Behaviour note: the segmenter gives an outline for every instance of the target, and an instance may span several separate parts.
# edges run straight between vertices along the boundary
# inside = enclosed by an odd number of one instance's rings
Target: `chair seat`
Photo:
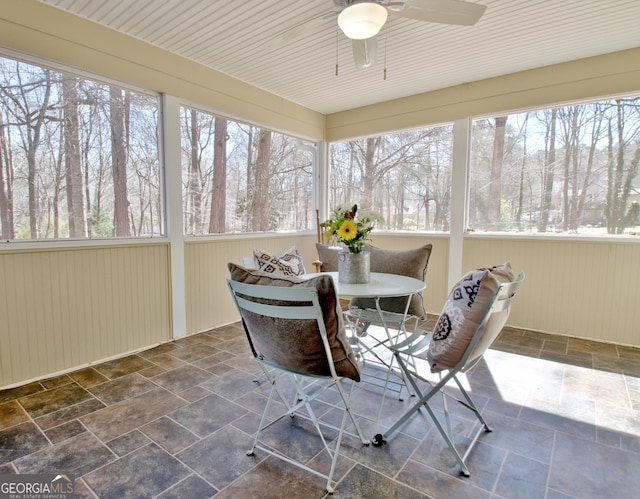
[[[383,322],[388,326],[394,329],[401,329],[405,323],[413,319],[413,316],[406,316],[400,313],[385,311],[379,311],[375,309],[370,309],[350,308],[344,311],[345,316],[355,320],[359,320],[365,322],[378,324]]]

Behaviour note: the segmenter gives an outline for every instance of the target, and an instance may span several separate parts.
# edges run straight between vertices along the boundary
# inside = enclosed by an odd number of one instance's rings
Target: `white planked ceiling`
[[[391,16],[378,38],[378,55],[376,63],[368,69],[356,69],[353,63],[350,41],[339,31],[335,20],[324,24],[301,38],[275,49],[266,49],[265,44],[270,38],[301,22],[335,9],[332,0],[39,0],[45,3],[134,37],[229,75],[314,110],[327,114],[396,98],[524,70],[640,46],[640,0],[472,0],[488,7],[485,14],[475,26],[454,26],[423,22]],[[336,61],[340,70],[335,76]],[[386,65],[387,79],[383,77]]]

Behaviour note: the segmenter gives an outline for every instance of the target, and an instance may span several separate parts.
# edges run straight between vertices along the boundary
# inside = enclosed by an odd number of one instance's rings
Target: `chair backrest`
[[[426,281],[427,268],[433,245],[429,244],[406,250],[387,250],[367,244],[362,248],[370,253],[370,272],[376,272],[403,275]],[[317,243],[316,247],[320,258],[322,271],[338,271],[338,254],[341,249]],[[401,297],[397,298],[381,298],[380,303],[381,309],[385,311],[404,314],[406,307],[406,298]],[[412,296],[407,314],[423,319],[426,315],[422,293]],[[355,298],[350,302],[350,307],[366,309],[375,308],[375,300],[368,298]]]
[[[514,281],[502,283],[498,289],[492,304],[478,328],[464,354],[461,360],[463,366],[461,370],[466,371],[475,366],[482,357],[486,351],[493,343],[502,330],[509,316],[512,301],[525,278],[525,273],[521,272]]]
[[[453,286],[433,330],[426,354],[433,373],[445,370],[457,370],[470,368],[472,363],[478,360],[491,344],[506,322],[509,314],[509,306],[516,290],[524,278],[524,273],[515,278],[509,261],[494,267],[475,269],[468,272]]]
[[[229,263],[231,278],[227,282],[241,317],[254,357],[258,360],[291,372],[308,375],[347,377],[359,381],[360,372],[346,336],[342,314],[331,277],[327,275],[317,276],[310,279],[282,276],[270,276],[258,271],[254,271]]]

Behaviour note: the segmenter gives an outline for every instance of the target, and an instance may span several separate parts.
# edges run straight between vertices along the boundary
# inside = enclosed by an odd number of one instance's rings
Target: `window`
[[[610,234],[639,234],[640,196],[638,170],[640,158],[640,97],[629,97],[475,120],[473,124],[470,181],[469,223],[471,230],[605,235]]]
[[[313,207],[313,169],[316,148],[314,144],[268,130],[230,120],[183,106],[181,115],[184,233],[191,235],[225,233],[306,230],[315,227],[315,215]]]
[[[157,95],[139,92],[79,76],[0,56],[0,219],[1,237],[3,241],[74,238],[145,237],[163,234],[163,216],[161,208],[158,133],[159,100]]]
[[[452,159],[453,125],[447,125],[395,133],[332,144],[330,150],[330,182],[329,195],[330,209],[338,205],[358,204],[359,208],[376,211],[384,217],[384,222],[375,227],[390,230],[415,230],[448,231],[450,223],[450,202]]]

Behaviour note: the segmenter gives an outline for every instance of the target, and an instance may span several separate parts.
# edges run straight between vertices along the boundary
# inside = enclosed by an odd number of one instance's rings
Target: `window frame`
[[[525,232],[505,232],[491,231],[477,232],[469,229],[469,205],[471,183],[470,178],[472,133],[474,121],[490,119],[500,116],[508,116],[512,114],[521,114],[564,107],[595,103],[619,99],[640,98],[640,90],[572,99],[567,101],[559,101],[508,109],[502,109],[492,113],[485,113],[468,116],[469,128],[467,137],[468,143],[468,154],[469,158],[465,166],[465,178],[466,182],[465,193],[465,203],[463,237],[478,238],[496,238],[532,240],[571,241],[578,241],[593,242],[600,241],[608,243],[616,242],[633,244],[640,242],[640,237],[628,234],[605,234],[601,235],[570,233],[557,233],[545,232],[541,233]],[[636,175],[640,177],[640,172]]]
[[[323,146],[327,142],[321,141],[262,123],[258,121],[235,115],[231,113],[226,113],[216,108],[208,106],[186,99],[177,97],[177,102],[179,109],[188,108],[217,117],[237,122],[241,125],[256,127],[287,136],[297,141],[303,141],[309,143],[310,149],[315,145],[315,149],[312,153],[312,206],[318,209],[322,196],[320,184],[321,172],[323,168]],[[186,234],[181,224],[180,231],[185,242],[194,241],[205,242],[223,239],[234,240],[276,237],[281,236],[285,237],[294,234],[316,234],[315,226],[304,230],[294,230],[296,229],[272,231],[239,232],[204,234]],[[179,209],[183,216],[182,209],[184,200],[181,196]],[[182,176],[182,164],[180,164],[180,176]],[[183,126],[180,122],[179,127]],[[322,219],[321,209],[320,218]]]
[[[58,249],[92,247],[119,246],[166,243],[169,241],[168,232],[166,196],[166,176],[163,109],[162,93],[97,73],[20,51],[0,46],[0,57],[12,59],[20,63],[25,63],[53,71],[69,74],[102,84],[112,86],[154,98],[157,104],[158,117],[157,128],[159,192],[159,205],[163,211],[159,218],[162,235],[132,236],[128,237],[118,236],[103,238],[99,237],[75,238],[61,238],[0,240],[0,252],[42,249]]]
[[[326,220],[333,208],[334,207],[330,206],[329,193],[331,181],[331,171],[330,150],[333,144],[379,137],[384,135],[423,130],[430,128],[436,128],[451,127],[451,164],[450,195],[454,188],[453,183],[454,170],[456,169],[454,150],[455,152],[455,134],[456,120],[448,121],[430,123],[419,126],[412,126],[404,128],[396,129],[374,134],[360,135],[339,140],[335,140],[327,143],[328,149],[326,164],[327,190],[326,197],[328,205],[325,213],[320,215],[321,220]],[[449,230],[443,231],[437,230],[389,229],[374,228],[373,232],[380,235],[395,234],[399,235],[426,234],[436,236],[448,236],[451,232],[451,206],[453,203],[453,197],[450,197],[449,212]]]

